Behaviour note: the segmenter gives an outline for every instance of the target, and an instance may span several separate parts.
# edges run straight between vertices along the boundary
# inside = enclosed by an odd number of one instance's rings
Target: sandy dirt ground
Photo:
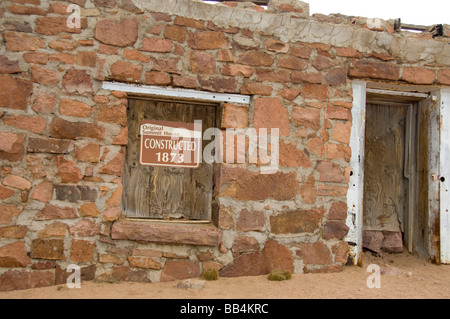
[[[45,299],[108,299],[112,298],[119,299],[324,299],[350,299],[391,299],[395,298],[410,299],[450,299],[450,265],[434,265],[406,253],[381,257],[376,257],[368,253],[364,253],[363,267],[347,266],[343,272],[328,274],[305,274],[293,275],[291,280],[279,282],[268,281],[267,276],[228,278],[220,278],[216,281],[207,281],[202,289],[188,289],[175,287],[181,281],[158,283],[106,283],[82,282],[79,289],[70,289],[65,285],[56,286],[9,292],[0,292],[0,299],[26,299],[30,298]],[[371,289],[367,287],[368,278],[372,273],[367,272],[367,267],[371,264],[376,264],[380,266],[382,274],[380,278],[381,287]]]

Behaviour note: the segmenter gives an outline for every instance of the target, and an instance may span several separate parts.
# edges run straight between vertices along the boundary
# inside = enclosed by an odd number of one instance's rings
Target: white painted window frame
[[[134,94],[140,94],[148,96],[156,96],[160,98],[186,99],[196,101],[219,102],[223,102],[245,104],[250,104],[250,96],[246,95],[223,93],[218,93],[188,89],[181,89],[177,88],[163,87],[144,85],[105,81],[102,84],[102,90],[121,91]]]

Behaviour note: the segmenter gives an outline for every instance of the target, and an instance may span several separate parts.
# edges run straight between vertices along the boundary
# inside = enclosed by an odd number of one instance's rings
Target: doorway
[[[419,149],[418,141],[417,118],[418,103],[412,101],[408,102],[396,102],[391,99],[367,99],[366,110],[364,169],[363,222],[363,247],[379,254],[383,252],[394,253],[403,252],[404,246],[410,252],[414,251],[413,238],[418,235],[413,223],[417,218],[426,215],[426,210],[419,210],[417,204],[420,197],[417,192],[418,184],[418,160],[417,156]]]
[[[363,231],[380,231],[383,236],[377,235],[379,240],[383,241],[387,235],[397,235],[393,239],[397,244],[397,250],[404,249],[434,263],[450,263],[450,245],[448,240],[450,232],[450,218],[448,213],[450,202],[448,195],[447,160],[450,156],[449,137],[449,124],[450,94],[447,89],[369,82],[355,80],[352,84],[353,89],[352,128],[350,142],[352,153],[350,164],[351,170],[347,199],[348,213],[346,223],[350,229],[346,237],[349,247],[349,260],[356,265],[362,265]]]

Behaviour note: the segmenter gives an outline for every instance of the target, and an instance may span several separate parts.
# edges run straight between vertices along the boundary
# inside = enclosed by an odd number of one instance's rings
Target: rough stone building
[[[71,263],[80,266],[82,279],[152,282],[197,277],[207,268],[219,269],[221,276],[260,275],[278,267],[298,273],[339,272],[347,262],[360,263],[363,231],[366,246],[376,251],[406,249],[438,263],[449,261],[447,177],[449,152],[450,65],[449,26],[441,25],[417,34],[403,30],[399,21],[339,16],[310,15],[306,2],[273,0],[267,8],[247,3],[228,2],[213,4],[190,0],[5,0],[0,3],[1,37],[0,64],[0,291],[66,283]],[[138,160],[141,120],[189,122],[203,120],[203,134],[207,128],[230,129],[279,129],[279,145],[269,144],[270,154],[275,154],[278,145],[279,165],[277,172],[262,173],[268,161],[248,153],[249,136],[243,149],[244,163],[226,157],[230,143],[223,147],[223,158],[196,168],[141,166]]]

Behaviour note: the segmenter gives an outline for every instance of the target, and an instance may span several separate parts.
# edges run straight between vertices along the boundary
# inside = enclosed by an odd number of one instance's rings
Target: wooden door
[[[143,166],[139,164],[140,139],[139,132],[140,123],[143,119],[173,121],[179,122],[192,123],[196,120],[202,120],[202,136],[205,129],[215,126],[216,118],[216,107],[209,105],[199,105],[188,103],[180,103],[157,101],[128,99],[128,143],[125,161],[123,184],[122,207],[127,217],[136,218],[191,220],[210,220],[213,185],[213,165],[202,161],[199,168],[194,169],[190,168]],[[203,141],[203,149],[207,144],[211,141]]]
[[[408,206],[407,196],[408,188],[408,182],[404,176],[405,150],[405,137],[407,106],[401,105],[394,105],[368,104],[366,108],[365,151],[363,220],[363,228],[367,230],[390,231],[396,232],[403,229],[405,216]]]

